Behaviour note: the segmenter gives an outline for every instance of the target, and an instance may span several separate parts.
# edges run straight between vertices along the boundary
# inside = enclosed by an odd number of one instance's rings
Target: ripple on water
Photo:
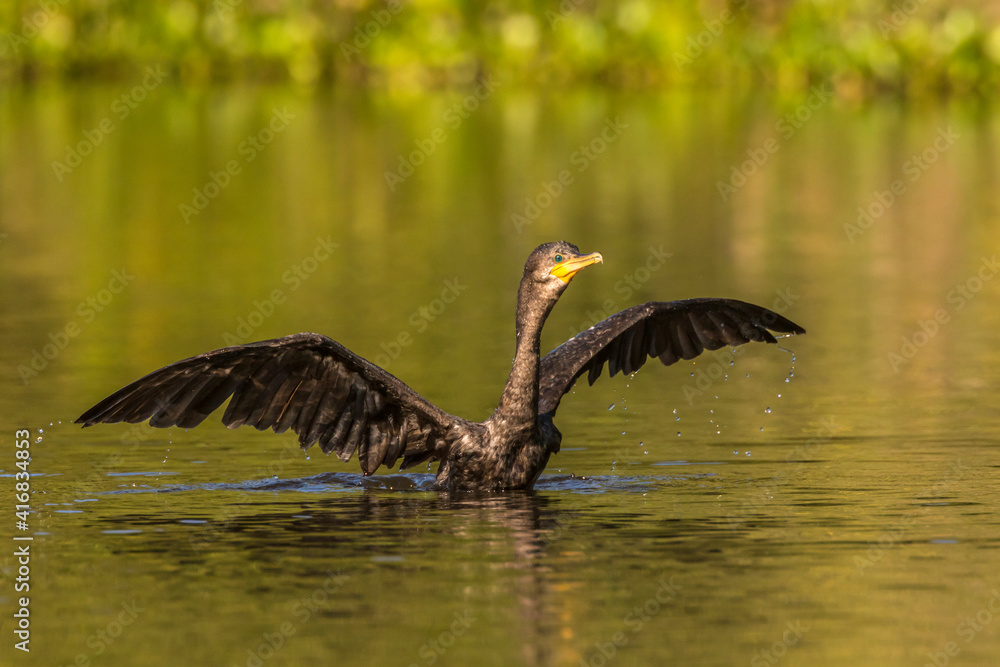
[[[249,480],[232,483],[174,484],[157,487],[147,486],[125,487],[106,492],[110,494],[179,493],[194,491],[289,492],[318,494],[331,493],[347,493],[367,491],[418,492],[429,492],[436,491],[434,475],[425,473],[365,476],[360,474],[327,472],[307,477],[278,479],[270,478]],[[568,491],[577,493],[644,492],[672,484],[675,480],[707,477],[709,473],[665,477],[612,475],[580,476],[569,474],[543,474],[536,484],[535,491]],[[689,464],[685,461],[668,461],[654,464],[661,466],[682,466]]]

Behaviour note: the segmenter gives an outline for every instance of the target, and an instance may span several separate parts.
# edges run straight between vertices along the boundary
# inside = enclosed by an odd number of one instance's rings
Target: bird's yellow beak
[[[586,267],[596,263],[603,263],[603,258],[600,252],[596,252],[590,254],[568,257],[562,262],[556,265],[549,273],[555,276],[567,284],[577,272]]]

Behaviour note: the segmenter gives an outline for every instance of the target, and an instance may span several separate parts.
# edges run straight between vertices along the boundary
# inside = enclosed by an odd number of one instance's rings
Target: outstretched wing
[[[668,302],[650,302],[620,311],[554,349],[541,360],[539,413],[554,413],[562,397],[584,372],[588,372],[588,382],[592,385],[600,375],[606,361],[613,377],[617,372],[632,373],[639,369],[649,357],[657,357],[665,365],[696,357],[705,349],[714,350],[726,346],[734,346],[753,341],[775,343],[775,338],[771,331],[786,334],[805,334],[803,328],[771,310],[741,301],[729,299],[702,298]]]
[[[75,420],[83,424],[150,421],[152,427],[195,427],[232,395],[222,420],[230,429],[246,424],[261,430],[272,428],[277,434],[292,428],[304,450],[317,443],[326,454],[335,451],[344,462],[357,450],[363,473],[370,476],[382,463],[390,468],[401,455],[403,468],[441,456],[446,445],[446,432],[457,419],[437,408],[392,375],[322,334],[303,333],[270,340],[220,349],[180,361],[153,372],[112,394]]]

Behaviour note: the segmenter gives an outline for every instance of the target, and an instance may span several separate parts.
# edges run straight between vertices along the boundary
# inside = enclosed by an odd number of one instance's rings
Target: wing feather
[[[648,357],[655,357],[664,365],[694,358],[705,351],[752,342],[776,343],[772,331],[782,334],[802,334],[806,331],[795,323],[768,309],[738,300],[706,298],[667,302],[650,302],[620,311],[555,348],[541,360],[539,413],[554,413],[562,397],[585,372],[591,385],[599,378],[606,362],[611,376],[620,372],[633,373],[643,365]]]
[[[279,433],[290,429],[297,433],[303,450],[318,443],[321,449],[346,461],[357,451],[363,473],[370,476],[381,465],[392,466],[402,455],[404,464],[437,459],[443,454],[449,430],[460,420],[433,406],[397,378],[321,334],[304,333],[261,342],[219,349],[171,364],[132,383],[98,403],[75,421],[87,427],[97,423],[149,421],[154,427],[194,427],[229,399],[222,421],[231,428],[248,424],[260,430],[270,428]]]
[[[205,376],[195,376],[174,395],[182,397],[172,403],[164,404],[150,419],[150,423],[155,426],[160,423],[171,425],[177,423],[178,419],[187,409],[191,402],[197,399],[206,386],[210,384],[215,379],[210,375]]]

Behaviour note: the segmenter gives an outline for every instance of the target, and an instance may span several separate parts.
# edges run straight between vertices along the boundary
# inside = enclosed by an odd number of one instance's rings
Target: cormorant
[[[562,439],[552,420],[562,397],[585,372],[592,385],[607,362],[610,374],[635,372],[652,356],[666,365],[698,356],[701,352],[754,341],[776,343],[772,331],[784,334],[805,334],[805,329],[767,308],[732,299],[704,298],[640,304],[623,310],[573,337],[540,359],[540,336],[547,316],[577,271],[603,260],[601,253],[583,254],[571,243],[555,242],[539,246],[528,257],[518,291],[516,314],[516,349],[512,369],[494,413],[483,422],[473,422],[451,415],[430,403],[397,378],[325,336],[310,332],[215,350],[162,367],[114,393],[76,419],[81,424],[149,421],[151,427],[195,427],[232,395],[222,420],[230,429],[247,424],[260,430],[295,431],[303,450],[317,443],[325,453],[335,452],[346,463],[356,450],[364,475],[372,475],[382,464],[390,468],[402,456],[401,470],[433,459],[440,461],[436,479],[439,488],[455,491],[531,489]]]

